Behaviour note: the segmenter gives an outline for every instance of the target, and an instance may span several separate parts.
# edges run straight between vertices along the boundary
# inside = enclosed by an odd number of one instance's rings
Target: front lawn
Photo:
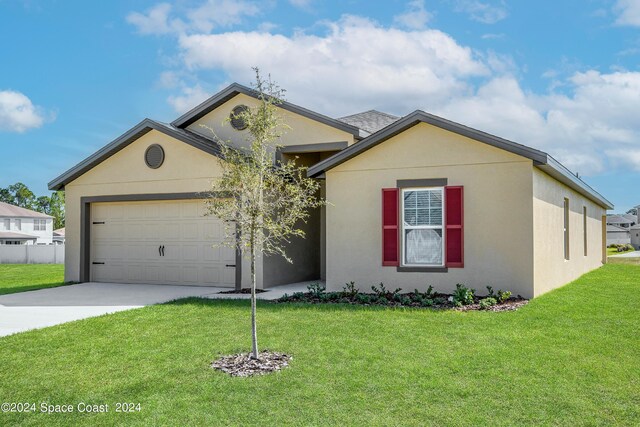
[[[0,295],[51,287],[60,286],[64,284],[64,265],[60,264],[0,264]]]
[[[637,278],[640,266],[608,265],[565,287],[535,299],[518,311],[500,313],[374,308],[351,306],[258,303],[260,347],[293,354],[291,366],[276,374],[250,378],[234,378],[208,367],[217,356],[249,350],[249,301],[209,301],[193,299],[104,316],[40,330],[0,338],[0,402],[26,402],[55,404],[108,404],[110,412],[101,414],[30,414],[0,413],[0,425],[118,425],[437,425],[554,425],[575,426],[598,425],[637,425],[640,418],[640,336],[640,285]],[[116,402],[140,403],[140,413],[115,413]]]

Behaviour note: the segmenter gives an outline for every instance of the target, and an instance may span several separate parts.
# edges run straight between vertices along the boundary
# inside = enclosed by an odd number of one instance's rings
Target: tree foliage
[[[221,161],[222,176],[214,180],[207,201],[208,213],[225,221],[225,244],[235,248],[251,261],[253,358],[257,358],[257,340],[255,324],[255,291],[256,283],[255,268],[256,258],[263,255],[277,254],[292,262],[285,249],[292,238],[303,238],[306,234],[299,227],[302,221],[306,221],[312,209],[318,208],[325,203],[318,196],[319,182],[306,176],[306,167],[299,167],[294,161],[275,163],[275,152],[280,145],[279,140],[288,128],[279,112],[278,106],[283,102],[284,91],[269,78],[264,80],[255,67],[256,80],[254,86],[259,105],[238,113],[234,118],[246,123],[248,148],[240,148],[225,142],[220,142],[223,161]]]
[[[18,182],[5,188],[0,188],[0,201],[24,208],[47,214],[54,217],[54,229],[58,229],[65,226],[64,191],[57,191],[52,193],[51,196],[41,196],[37,197],[24,183]]]

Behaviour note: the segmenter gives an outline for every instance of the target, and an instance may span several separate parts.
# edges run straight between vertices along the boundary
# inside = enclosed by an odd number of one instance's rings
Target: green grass
[[[104,414],[0,414],[0,425],[264,425],[399,425],[508,426],[519,425],[588,426],[637,425],[640,418],[640,335],[640,301],[639,266],[607,265],[569,285],[538,298],[514,313],[464,312],[259,303],[258,312],[260,347],[293,354],[292,365],[279,373],[253,378],[233,378],[208,367],[216,356],[249,350],[249,303],[245,301],[206,301],[193,299],[114,314],[11,336],[0,339],[0,401],[109,404],[111,412]],[[141,412],[131,414],[113,413],[115,402],[141,403]]]
[[[0,264],[0,295],[59,286],[64,285],[64,266],[60,264]]]
[[[623,254],[628,252],[632,252],[636,249],[631,249],[620,252],[617,251],[617,248],[610,248],[608,247],[606,248],[607,252],[607,256]]]

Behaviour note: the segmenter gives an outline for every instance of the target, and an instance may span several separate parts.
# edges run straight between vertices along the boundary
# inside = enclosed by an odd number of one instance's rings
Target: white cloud
[[[167,100],[177,113],[181,114],[193,108],[208,98],[211,94],[206,91],[198,84],[193,87],[189,87],[183,86],[180,95],[170,96]]]
[[[204,4],[197,8],[189,11],[187,14],[190,20],[191,28],[196,31],[209,32],[214,28],[223,27],[239,24],[243,18],[257,15],[261,11],[256,3],[243,0],[207,0]]]
[[[524,92],[513,77],[497,77],[479,88],[473,96],[458,98],[442,106],[437,112],[450,118],[548,152],[556,157],[568,167],[585,175],[601,172],[609,167],[626,166],[640,170],[640,156],[632,156],[632,152],[640,152],[640,123],[636,119],[635,112],[640,110],[640,72],[617,72],[605,74],[593,70],[585,72],[576,73],[566,82],[570,87],[569,95],[548,94],[540,95]],[[630,156],[623,156],[624,152],[629,152]]]
[[[493,24],[504,19],[508,16],[508,12],[503,0],[499,1],[494,4],[477,0],[455,0],[455,11],[466,13],[472,20],[487,24]]]
[[[185,27],[184,23],[178,19],[170,19],[169,16],[172,10],[172,6],[167,3],[159,3],[148,10],[146,14],[135,12],[129,13],[126,18],[127,22],[135,26],[140,34],[152,34],[157,35],[183,31]]]
[[[466,92],[470,89],[467,82],[469,78],[489,75],[490,70],[469,48],[461,46],[450,36],[438,30],[408,31],[383,27],[367,19],[347,16],[336,22],[326,24],[329,31],[324,35],[314,35],[298,32],[291,36],[254,32],[232,32],[217,34],[184,35],[178,40],[186,67],[191,70],[208,69],[223,70],[236,81],[247,82],[252,80],[251,66],[257,66],[277,77],[289,93],[303,95],[306,106],[336,115],[352,112],[353,108],[367,108],[386,103],[388,108],[403,111],[423,104],[427,99],[434,105],[443,100]]]
[[[424,0],[412,0],[407,5],[407,10],[403,14],[397,15],[393,18],[395,23],[407,28],[417,30],[424,29],[431,18],[431,14],[425,9]]]
[[[640,122],[636,117],[640,107],[640,73],[625,70],[604,72],[592,70],[577,72],[578,66],[547,73],[554,83],[551,89],[537,93],[523,89],[517,77],[521,71],[512,58],[489,51],[475,51],[459,43],[446,33],[434,29],[412,30],[384,26],[365,18],[346,16],[335,22],[324,22],[325,34],[296,31],[291,35],[273,34],[263,31],[230,31],[213,34],[180,34],[177,39],[181,67],[173,74],[164,75],[161,79],[181,89],[167,101],[181,114],[211,95],[197,81],[189,86],[179,80],[178,76],[196,77],[199,73],[213,71],[223,74],[226,79],[246,84],[254,80],[251,66],[258,66],[266,73],[270,73],[286,89],[290,101],[334,117],[374,108],[397,114],[405,114],[416,109],[422,109],[511,140],[546,151],[581,175],[595,174],[612,167],[626,167],[640,170]]]
[[[0,131],[5,131],[22,133],[30,129],[37,128],[43,125],[47,118],[46,115],[40,107],[34,106],[31,100],[26,96],[19,92],[8,90],[0,91]]]
[[[261,10],[256,3],[245,0],[208,0],[197,7],[184,10],[184,18],[172,18],[171,15],[174,11],[172,5],[168,3],[159,3],[149,9],[146,13],[132,12],[127,15],[126,20],[137,28],[138,32],[142,34],[152,34],[156,35],[189,32],[209,32],[218,27],[227,27],[241,23],[244,17],[257,15]]]
[[[640,26],[640,1],[636,0],[617,0],[614,6],[614,12],[617,16],[616,23],[617,25],[628,26]]]
[[[302,9],[308,9],[311,5],[313,1],[314,0],[289,0],[289,3],[293,6]]]

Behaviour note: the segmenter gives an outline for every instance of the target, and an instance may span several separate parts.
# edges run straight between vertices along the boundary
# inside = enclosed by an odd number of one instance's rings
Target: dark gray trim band
[[[417,179],[397,180],[396,188],[426,187],[441,187],[446,186],[448,182],[448,178],[436,178],[434,179]]]
[[[207,153],[218,157],[222,156],[219,144],[216,142],[203,136],[187,130],[176,128],[172,126],[149,119],[145,119],[119,137],[76,165],[48,183],[49,190],[60,190],[67,184],[124,148],[149,132],[155,130],[188,144]]]
[[[417,272],[444,273],[448,272],[448,267],[430,267],[424,266],[426,267],[410,266],[412,267],[406,266],[397,266],[397,272]]]
[[[243,94],[258,99],[258,93],[252,89],[234,82],[229,86],[173,121],[170,125],[180,128],[186,127],[198,120],[221,105],[239,94]],[[359,128],[288,102],[286,100],[278,106],[289,111],[300,115],[351,134],[358,139],[359,135]]]
[[[91,246],[91,204],[101,202],[118,202],[151,201],[183,200],[200,199],[204,199],[217,193],[193,192],[185,192],[183,193],[167,193],[135,194],[113,195],[89,196],[81,197],[80,202],[80,219],[81,223],[80,238],[80,261],[79,278],[80,282],[86,282],[90,281],[91,263],[91,256],[90,252]],[[235,275],[236,287],[241,286],[242,274],[241,276],[242,262],[242,258],[240,250],[236,250],[236,270]]]
[[[348,147],[348,141],[340,141],[338,142],[330,142],[322,143],[306,144],[283,146],[279,148],[282,153],[300,153],[321,152],[336,151],[340,151]]]

